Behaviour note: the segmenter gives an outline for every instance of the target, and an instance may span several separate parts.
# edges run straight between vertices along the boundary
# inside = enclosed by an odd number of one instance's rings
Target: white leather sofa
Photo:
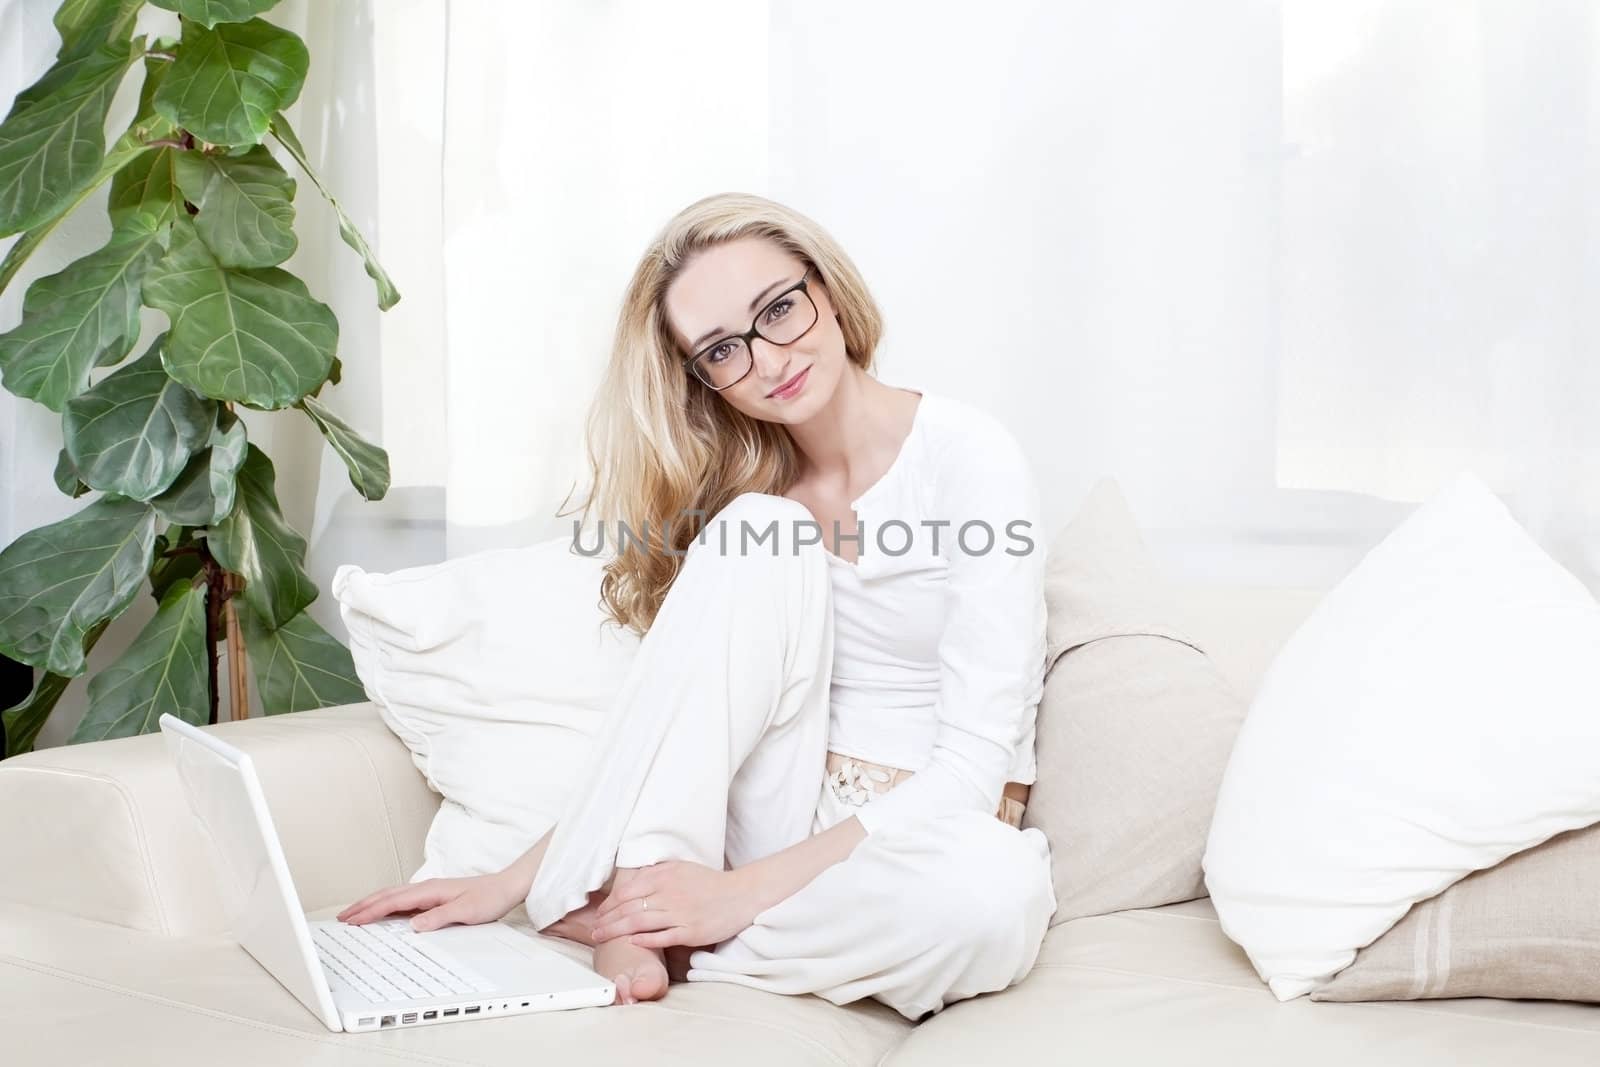
[[[875,1001],[840,1008],[815,997],[785,997],[714,982],[673,986],[662,1002],[352,1035],[330,1033],[228,937],[205,846],[158,735],[45,750],[0,762],[0,1064],[38,1064],[495,1064],[566,1063],[904,1065],[996,1063],[1266,1065],[1600,1064],[1600,1005],[1485,999],[1354,1004],[1274,1000],[1203,900],[1072,921],[1051,929],[1032,974],[1011,989],[961,1002],[915,1027]],[[318,916],[330,915],[376,887],[405,880],[421,863],[421,844],[438,802],[369,703],[217,726],[256,761],[304,906]],[[1321,591],[1190,585],[1182,588],[1187,625],[1243,694],[1249,694],[1275,650],[1317,601]],[[586,948],[548,938],[560,950],[587,961]]]

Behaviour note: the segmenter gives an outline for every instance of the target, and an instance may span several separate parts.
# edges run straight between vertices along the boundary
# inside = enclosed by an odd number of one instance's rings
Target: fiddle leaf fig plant
[[[0,385],[61,415],[63,443],[52,478],[69,498],[98,494],[69,517],[23,534],[0,552],[0,652],[41,672],[29,697],[0,713],[6,755],[27,751],[106,629],[145,589],[157,602],[154,616],[118,658],[88,682],[88,709],[70,742],[151,732],[163,712],[197,724],[217,721],[217,643],[248,652],[264,713],[275,714],[365,699],[347,649],[305,614],[319,592],[305,571],[306,543],[280,512],[272,460],[250,440],[237,410],[298,409],[335,450],[363,498],[380,500],[389,490],[389,459],[317,397],[340,377],[337,316],[283,265],[296,251],[296,182],[279,153],[330,203],[343,240],[360,255],[384,311],[401,297],[365,240],[319,179],[284,113],[300,95],[311,59],[300,37],[261,18],[278,0],[148,0],[176,16],[177,37],[134,36],[144,0],[65,0],[53,20],[62,41],[51,68],[14,99],[0,127],[0,237],[18,235],[0,267],[1,291],[59,223],[102,190],[111,233],[104,245],[27,287],[20,322],[0,336]],[[108,147],[104,130],[120,87],[137,70],[141,83],[134,120]],[[168,325],[136,355],[145,307],[162,313]],[[235,693],[244,692],[243,656],[229,655]]]

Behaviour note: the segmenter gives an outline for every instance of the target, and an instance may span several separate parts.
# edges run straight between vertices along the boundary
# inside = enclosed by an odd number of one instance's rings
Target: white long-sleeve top
[[[1010,430],[994,416],[952,396],[917,388],[921,395],[909,435],[885,475],[851,503],[861,526],[855,564],[829,551],[836,630],[828,749],[845,755],[917,772],[855,813],[869,834],[915,814],[968,808],[994,813],[1006,781],[1034,782],[1035,717],[1043,686],[1046,619],[1044,590],[1046,540],[1041,526],[1039,493],[1024,453]],[[823,545],[833,547],[832,530],[823,532]]]

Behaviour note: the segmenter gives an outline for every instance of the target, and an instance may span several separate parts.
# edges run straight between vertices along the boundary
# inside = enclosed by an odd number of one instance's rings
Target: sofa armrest
[[[168,935],[220,935],[228,932],[227,912],[210,846],[190,808],[162,737],[156,733],[41,750],[0,761],[0,898],[137,929]],[[407,881],[422,862],[423,841],[441,798],[429,789],[406,748],[383,723],[374,704],[364,702],[207,727],[252,756],[304,910],[351,902],[381,886]]]

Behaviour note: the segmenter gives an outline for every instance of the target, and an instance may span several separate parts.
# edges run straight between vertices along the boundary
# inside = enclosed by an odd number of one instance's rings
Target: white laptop
[[[302,909],[250,756],[208,732],[165,713],[159,720],[192,808],[214,846],[233,929],[241,946],[332,1031],[359,1031],[482,1019],[531,1012],[608,1005],[616,998],[613,983],[504,922],[454,926],[418,933],[401,917],[352,926],[335,919],[309,921]]]

